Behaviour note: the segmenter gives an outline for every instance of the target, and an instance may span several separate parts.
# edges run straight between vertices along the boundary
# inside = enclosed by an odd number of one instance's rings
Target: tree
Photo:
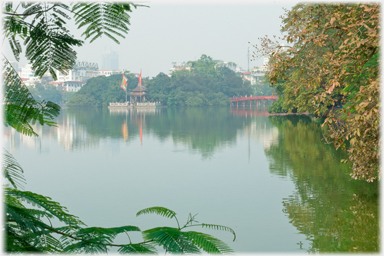
[[[336,148],[344,148],[350,143],[348,162],[352,163],[352,179],[363,179],[369,182],[380,178],[379,155],[380,138],[379,133],[379,92],[378,57],[380,52],[379,43],[379,27],[380,17],[378,4],[298,4],[284,15],[282,32],[286,33],[282,39],[288,45],[284,45],[277,40],[273,41],[266,37],[261,40],[261,48],[256,46],[256,55],[269,55],[271,59],[268,75],[272,84],[276,84],[279,79],[284,81],[284,101],[282,105],[290,111],[295,108],[300,112],[308,111],[316,115],[325,117],[324,125],[328,127],[329,131],[328,137]]]
[[[180,228],[165,228],[143,231],[143,237],[144,241],[140,243],[113,244],[113,240],[118,234],[141,230],[134,226],[124,226],[112,228],[88,227],[77,217],[68,213],[67,209],[50,198],[28,191],[21,190],[21,185],[25,181],[22,174],[23,170],[10,153],[5,150],[3,165],[4,176],[10,184],[4,186],[5,216],[4,228],[6,236],[5,248],[7,252],[35,252],[56,253],[60,252],[73,253],[85,252],[90,253],[107,252],[109,247],[118,246],[120,253],[156,253],[154,245],[160,245],[170,252],[198,252],[202,250],[209,253],[226,253],[231,252],[230,248],[220,240],[206,234],[191,231],[185,232],[180,230],[188,227],[196,226],[194,216],[190,216],[186,224]],[[12,2],[4,4],[4,30],[16,59],[18,60],[22,49],[18,39],[23,39],[26,46],[26,56],[36,74],[41,77],[48,71],[56,79],[55,70],[65,74],[75,64],[76,54],[72,47],[82,45],[82,41],[72,37],[65,25],[69,17],[68,13],[72,13],[79,28],[85,27],[84,38],[93,41],[103,35],[118,43],[116,36],[124,37],[122,33],[127,33],[131,8],[139,6],[132,3],[76,3],[71,6],[61,3],[20,3],[16,8]],[[51,121],[60,113],[60,107],[55,103],[35,100],[7,59],[4,58],[3,72],[4,92],[3,104],[4,108],[4,125],[13,127],[22,134],[38,136],[30,126],[37,121],[42,125],[56,126],[56,122]],[[160,207],[155,207],[142,210],[138,215],[152,212],[176,219],[174,211]],[[221,225],[198,224],[202,227],[217,229],[231,232],[235,235],[232,229]],[[54,227],[50,219],[55,219],[65,226],[59,227]],[[25,9],[21,12],[17,12],[19,6]],[[28,209],[28,205],[34,206]],[[49,224],[43,220],[49,220]]]

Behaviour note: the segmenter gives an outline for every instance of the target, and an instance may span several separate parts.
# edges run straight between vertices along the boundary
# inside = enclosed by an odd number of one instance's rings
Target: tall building
[[[107,47],[105,51],[102,56],[102,69],[105,70],[114,70],[119,69],[119,59],[118,52],[113,51],[109,48],[111,47]]]

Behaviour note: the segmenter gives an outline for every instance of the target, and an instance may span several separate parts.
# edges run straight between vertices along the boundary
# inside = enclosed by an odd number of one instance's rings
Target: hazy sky
[[[258,38],[267,35],[280,35],[281,20],[279,16],[283,14],[283,7],[289,9],[297,3],[296,1],[249,1],[243,0],[238,2],[230,1],[183,1],[139,1],[150,8],[142,7],[133,10],[131,14],[131,21],[130,30],[125,39],[119,39],[119,45],[108,38],[101,38],[90,44],[86,42],[84,46],[77,48],[79,61],[97,62],[101,68],[102,53],[108,46],[119,53],[119,68],[128,70],[135,73],[142,71],[144,77],[153,77],[161,72],[168,73],[173,63],[199,59],[203,53],[215,59],[234,62],[244,69],[248,68],[247,54],[248,46],[252,55],[253,48],[251,44],[259,43]],[[75,36],[80,37],[82,30],[78,31],[71,21],[69,27]],[[250,61],[250,68],[261,65],[263,60]],[[11,58],[6,40],[5,47],[6,55]],[[20,64],[24,65],[28,62],[22,57]]]

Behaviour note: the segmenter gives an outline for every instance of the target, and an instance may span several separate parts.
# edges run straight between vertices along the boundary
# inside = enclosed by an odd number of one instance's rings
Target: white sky
[[[107,45],[119,53],[119,68],[128,70],[135,73],[139,73],[141,68],[144,77],[153,77],[161,72],[168,73],[173,62],[180,62],[198,59],[203,53],[215,59],[234,62],[245,70],[248,68],[247,53],[249,47],[251,55],[253,50],[252,45],[258,43],[258,37],[280,35],[281,20],[279,16],[283,14],[283,7],[289,9],[297,3],[296,1],[252,1],[248,0],[234,1],[217,0],[195,1],[171,1],[158,0],[137,2],[151,7],[141,7],[132,11],[131,20],[130,30],[125,39],[119,39],[120,45],[116,44],[107,37],[100,38],[91,44],[87,43],[83,46],[76,49],[79,61],[97,62],[101,68],[102,55]],[[80,37],[82,30],[78,31],[71,20],[69,27],[75,36]],[[8,43],[4,41],[4,52],[8,58],[14,59],[10,53]],[[261,65],[263,60],[250,61],[250,68]],[[28,63],[23,57],[20,62],[19,67]]]

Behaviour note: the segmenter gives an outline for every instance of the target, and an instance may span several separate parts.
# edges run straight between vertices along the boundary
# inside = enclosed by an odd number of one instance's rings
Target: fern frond
[[[84,223],[79,220],[78,217],[67,213],[68,212],[67,208],[52,200],[48,197],[43,196],[29,191],[20,191],[12,188],[8,188],[4,191],[6,195],[12,196],[20,200],[32,204],[30,205],[41,207],[64,223],[75,226],[84,225]]]
[[[183,237],[184,236],[195,245],[200,249],[201,249],[208,253],[214,253],[227,254],[235,252],[230,248],[230,247],[220,240],[208,234],[192,231],[188,231],[190,232],[182,232]]]
[[[181,233],[179,229],[168,227],[159,227],[151,229],[142,232],[144,240],[153,240],[157,245],[161,246],[165,249],[170,252],[177,253],[183,253],[183,245],[181,239]]]
[[[235,242],[236,236],[236,235],[233,229],[230,228],[225,226],[212,224],[207,224],[203,223],[200,225],[204,228],[207,228],[217,230],[221,230],[231,232],[234,236],[233,242],[234,240]]]
[[[176,213],[173,211],[164,207],[160,207],[156,206],[157,207],[151,207],[143,209],[138,212],[137,212],[136,216],[138,216],[146,214],[152,214],[152,213],[163,216],[164,217],[170,218],[170,219],[176,216]]]
[[[82,35],[85,36],[85,39],[90,39],[90,43],[103,35],[107,36],[117,43],[120,42],[111,34],[115,34],[120,37],[125,38],[123,34],[127,34],[129,30],[128,25],[130,25],[130,17],[128,13],[133,11],[132,10],[131,6],[136,7],[145,5],[140,5],[129,2],[125,3],[97,2],[80,3],[75,4],[72,8],[74,15],[76,24],[79,29],[83,27],[86,28]]]
[[[133,226],[122,226],[120,227],[108,228],[96,227],[92,227],[80,229],[76,234],[76,236],[86,235],[90,234],[93,236],[104,236],[104,235],[110,238],[115,238],[118,234],[130,231],[140,231],[139,227]]]
[[[82,240],[78,242],[74,243],[71,244],[65,247],[64,247],[63,251],[67,253],[77,253],[75,254],[84,253],[91,253],[93,254],[98,253],[102,253],[104,254],[108,252],[107,246],[105,244],[101,243],[100,243],[98,239],[89,239],[87,240]]]
[[[154,246],[150,244],[128,244],[123,246],[118,249],[118,252],[122,254],[157,254],[156,250]]]
[[[4,96],[3,100],[4,108],[4,118],[5,126],[10,126],[16,129],[16,131],[29,136],[38,136],[33,130],[30,124],[34,124],[37,120],[41,125],[46,124],[52,127],[53,123],[49,121],[60,114],[60,106],[51,102],[39,102],[35,100],[29,90],[21,80],[17,73],[7,59],[4,59],[3,66],[3,76]]]
[[[26,183],[23,173],[24,172],[22,168],[13,156],[5,149],[2,150],[4,150],[3,159],[3,163],[4,177],[12,184],[14,188],[21,187],[22,189],[22,183]]]

